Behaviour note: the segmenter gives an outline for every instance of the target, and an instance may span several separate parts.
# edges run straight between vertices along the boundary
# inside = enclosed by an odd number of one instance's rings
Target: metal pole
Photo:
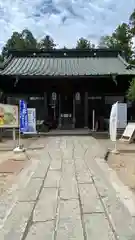
[[[16,132],[14,127],[13,129],[13,140],[15,147],[16,145]]]
[[[20,117],[19,118],[18,124],[19,122],[18,126],[19,124],[19,132],[18,141],[18,145],[19,146],[15,147],[14,152],[16,153],[23,152],[26,150],[22,147],[24,146],[21,146],[21,137],[20,124]],[[18,107],[19,112],[18,116],[20,116],[20,102],[19,100],[19,109]]]
[[[21,138],[20,125],[19,127],[19,131],[18,144],[19,148],[21,145]]]
[[[19,129],[18,142],[18,147],[20,147],[21,143],[20,136],[21,138],[20,125],[20,116],[19,118]],[[19,117],[20,115],[20,100],[19,102]]]
[[[16,139],[16,132],[14,127],[13,129],[13,141],[17,140]]]

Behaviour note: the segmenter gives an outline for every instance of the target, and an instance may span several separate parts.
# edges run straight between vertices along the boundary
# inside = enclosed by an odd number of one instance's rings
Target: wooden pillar
[[[59,104],[59,120],[58,127],[60,130],[62,126],[61,119],[61,98],[59,93],[59,102],[58,100]]]
[[[47,94],[48,93],[44,92],[44,105],[45,115],[44,113],[45,117],[45,120],[47,120],[48,116],[48,107],[47,98]]]
[[[88,92],[85,92],[84,97],[84,128],[88,128]]]
[[[75,128],[75,120],[76,122],[75,115],[75,95],[73,93],[73,117],[72,122],[73,120],[72,128]]]

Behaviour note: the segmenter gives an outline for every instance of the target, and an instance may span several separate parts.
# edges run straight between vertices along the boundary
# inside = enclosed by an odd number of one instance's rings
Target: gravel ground
[[[108,165],[117,172],[117,173],[119,177],[123,182],[123,183],[135,192],[135,153],[126,152],[124,153],[121,152],[121,153],[117,155],[111,154],[109,154],[108,159]]]
[[[121,143],[119,140],[117,143],[117,149],[119,150],[119,154],[117,155],[110,153],[109,153],[107,162],[109,166],[110,167],[114,170],[115,170],[118,176],[124,184],[134,191],[135,193],[135,143],[130,144],[126,143]],[[112,149],[114,148],[114,144],[108,139],[100,139],[99,141],[101,145],[103,145],[107,150],[108,148]]]

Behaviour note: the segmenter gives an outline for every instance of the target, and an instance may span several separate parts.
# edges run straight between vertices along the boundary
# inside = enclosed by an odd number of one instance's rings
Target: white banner
[[[109,126],[110,138],[112,141],[116,141],[117,135],[117,122],[118,116],[117,115],[118,107],[118,103],[116,103],[112,105],[112,107],[110,117],[110,122]]]
[[[28,108],[28,133],[36,133],[36,109],[34,108]]]

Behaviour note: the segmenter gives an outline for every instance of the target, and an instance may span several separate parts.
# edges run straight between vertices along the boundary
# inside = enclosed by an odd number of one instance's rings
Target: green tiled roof
[[[112,74],[125,75],[131,75],[131,74],[135,75],[135,68],[129,69],[127,67],[128,65],[121,56],[113,57],[93,57],[89,56],[83,57],[65,57],[67,56],[59,57],[33,56],[35,55],[31,56],[27,56],[15,57],[17,56],[12,57],[2,70],[0,71],[0,75],[21,76],[19,75],[28,76],[62,76],[66,75],[70,76],[75,75],[73,76],[81,75],[81,76],[85,75],[89,76],[94,75],[108,75]]]

